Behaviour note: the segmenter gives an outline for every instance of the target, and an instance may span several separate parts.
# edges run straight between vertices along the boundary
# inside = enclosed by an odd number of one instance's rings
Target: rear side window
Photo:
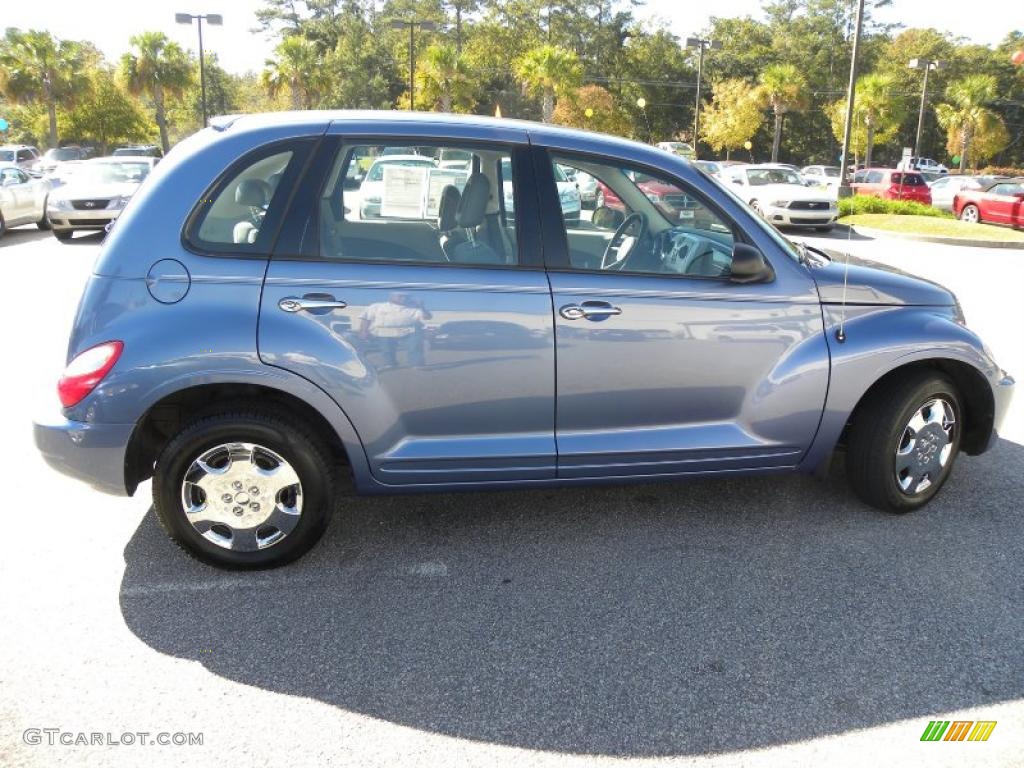
[[[258,150],[232,166],[198,205],[192,216],[187,238],[190,244],[203,251],[262,254],[268,253],[296,182],[310,148],[310,142],[292,142]]]
[[[871,171],[867,173],[865,180],[867,183],[875,184],[883,182],[884,173],[880,171]]]
[[[331,260],[505,266],[519,263],[518,241],[514,213],[515,186],[511,149],[497,145],[491,146],[368,144],[348,144],[341,147],[318,203],[320,258]]]

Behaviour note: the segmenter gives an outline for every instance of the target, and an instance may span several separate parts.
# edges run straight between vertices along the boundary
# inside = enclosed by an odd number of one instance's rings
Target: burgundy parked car
[[[963,189],[954,197],[953,211],[961,220],[974,223],[983,222],[1006,224],[1018,227],[1024,226],[1024,177],[1020,178],[1000,180],[982,190]]]
[[[683,221],[692,222],[698,204],[677,187],[639,172],[630,172],[629,177],[656,207],[671,221]],[[607,207],[613,210],[628,213],[626,204],[616,195],[614,191],[599,179],[596,200],[596,207]]]
[[[893,169],[870,168],[858,171],[851,186],[856,194],[878,197],[889,200],[911,200],[927,205],[931,204],[931,192],[923,175],[918,172],[906,172]]]

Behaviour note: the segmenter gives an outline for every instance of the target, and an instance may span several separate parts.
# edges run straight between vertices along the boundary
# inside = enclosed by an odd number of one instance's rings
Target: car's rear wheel
[[[73,230],[63,230],[53,229],[53,234],[57,240],[64,242],[71,240],[73,234]]]
[[[324,444],[312,431],[286,415],[261,409],[203,417],[186,426],[169,442],[157,460],[153,483],[153,500],[158,519],[171,538],[192,555],[205,562],[227,568],[268,568],[285,564],[304,554],[322,537],[334,505],[334,476]]]
[[[765,213],[761,205],[758,200],[751,200],[750,204],[753,210],[760,216],[764,217]]]
[[[968,204],[961,210],[960,217],[961,220],[968,223],[977,223],[981,222],[981,217],[979,208],[976,205]]]
[[[6,223],[1,212],[0,214],[0,238],[6,233],[7,226],[6,228]]]
[[[856,412],[850,429],[846,462],[849,481],[856,494],[867,503],[882,510],[901,513],[920,508],[934,497],[948,478],[959,450],[962,426],[960,397],[955,385],[943,375],[928,371],[922,371],[872,393]]]

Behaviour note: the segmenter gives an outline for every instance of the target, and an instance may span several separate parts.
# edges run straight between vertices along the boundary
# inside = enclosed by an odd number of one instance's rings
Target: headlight
[[[772,207],[785,208],[789,206],[789,200],[778,200],[769,203]]]
[[[112,199],[112,207],[116,209],[120,209],[124,207],[128,202],[130,200],[130,196],[120,196]]]
[[[56,210],[66,211],[72,209],[70,201],[63,198],[51,198],[48,199],[48,208]]]

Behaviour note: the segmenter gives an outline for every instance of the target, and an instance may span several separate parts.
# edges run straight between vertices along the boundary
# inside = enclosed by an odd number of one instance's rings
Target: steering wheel
[[[616,229],[603,254],[601,259],[600,270],[616,269],[621,269],[635,244],[643,238],[647,230],[647,220],[643,213],[635,212],[628,215]],[[629,237],[627,242],[626,232],[634,224],[638,225],[638,231],[633,236]]]

